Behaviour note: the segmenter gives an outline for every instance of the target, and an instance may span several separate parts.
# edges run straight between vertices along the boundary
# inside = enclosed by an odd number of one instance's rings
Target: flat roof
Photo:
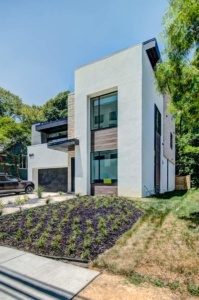
[[[48,130],[61,126],[67,125],[68,123],[68,119],[66,118],[62,119],[61,119],[53,121],[40,123],[36,125],[36,131],[44,131]]]
[[[132,46],[130,46],[121,50],[115,52],[102,58],[98,59],[95,60],[88,63],[84,64],[80,66],[75,69],[76,70],[80,69],[86,66],[94,63],[105,59],[118,54],[119,53],[127,50],[138,46],[139,45],[143,45],[145,46],[151,44],[151,46],[154,42],[155,46],[155,51],[156,53],[154,55],[156,56],[157,53],[157,57],[155,58],[159,57],[160,60],[160,53],[157,42],[156,38],[153,38],[151,39],[141,43],[138,43]],[[145,50],[147,51],[146,48]]]

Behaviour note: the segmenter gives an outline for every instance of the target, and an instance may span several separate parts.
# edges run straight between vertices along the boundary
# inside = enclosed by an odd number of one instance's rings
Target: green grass
[[[199,269],[198,267],[199,255],[198,251],[199,247],[199,190],[195,189],[187,191],[178,191],[166,193],[157,197],[141,199],[129,199],[134,206],[144,212],[144,214],[135,225],[118,240],[114,247],[98,257],[92,264],[96,267],[107,270],[111,273],[126,276],[130,282],[137,285],[146,282],[160,288],[165,287],[169,288],[173,291],[183,293],[188,296],[190,294],[197,296],[199,295],[199,288],[196,282],[199,282]]]

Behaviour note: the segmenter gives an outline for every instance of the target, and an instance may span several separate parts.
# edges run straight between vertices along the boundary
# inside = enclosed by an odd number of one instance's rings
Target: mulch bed
[[[99,254],[112,247],[118,238],[133,226],[134,223],[142,216],[142,212],[134,207],[126,198],[120,197],[98,196],[94,197],[88,196],[82,196],[82,197],[40,207],[33,208],[12,214],[0,217],[0,245],[10,246],[37,254],[77,258],[81,258],[90,260],[96,258]]]

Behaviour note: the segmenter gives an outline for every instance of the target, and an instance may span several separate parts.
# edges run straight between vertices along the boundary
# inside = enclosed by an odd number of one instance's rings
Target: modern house
[[[7,145],[7,147],[3,146],[3,148],[0,144],[0,172],[7,173],[25,180],[27,179],[27,149],[25,145],[21,142],[19,141],[11,145]]]
[[[32,125],[31,146],[28,147],[28,178],[34,181],[36,188],[39,184],[44,187],[46,191],[53,192],[61,191],[63,192],[67,192],[68,160],[67,149],[60,148],[62,149],[59,152],[59,144],[67,140],[67,119],[63,119],[56,121],[36,124]],[[56,150],[52,149],[54,144],[56,144]]]
[[[69,94],[68,103],[67,136],[62,142],[58,140],[44,145],[48,151],[52,151],[52,159],[45,162],[45,168],[52,168],[53,156],[56,161],[60,159],[60,166],[67,168],[67,192],[74,191],[83,195],[110,194],[133,197],[144,197],[150,194],[174,190],[175,186],[175,124],[167,109],[169,99],[167,95],[157,94],[154,82],[154,70],[156,63],[160,60],[160,56],[156,39],[148,41],[120,51],[100,60],[91,63],[79,68],[75,72],[75,93]],[[37,149],[29,147],[29,179],[34,180],[32,173],[37,177],[38,166],[34,169],[30,162],[30,150]],[[35,127],[37,134],[45,131],[40,124]]]

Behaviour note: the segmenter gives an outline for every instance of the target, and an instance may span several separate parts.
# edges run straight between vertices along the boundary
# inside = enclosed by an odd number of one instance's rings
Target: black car
[[[33,191],[35,187],[34,183],[30,181],[20,179],[4,173],[0,173],[0,194],[9,193],[14,193],[19,194],[20,192],[24,192],[28,194],[33,192]]]

